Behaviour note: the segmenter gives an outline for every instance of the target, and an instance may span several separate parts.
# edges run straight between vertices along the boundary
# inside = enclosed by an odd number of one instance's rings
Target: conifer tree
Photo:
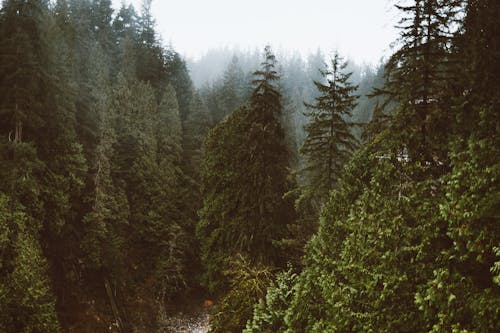
[[[155,90],[156,95],[159,101],[162,90],[162,85],[166,84],[165,77],[165,58],[164,53],[155,30],[155,23],[151,11],[151,6],[152,0],[143,0],[141,14],[138,21],[137,60],[137,78],[145,82],[149,82]]]
[[[287,225],[293,221],[294,216],[292,203],[283,197],[290,187],[288,176],[288,152],[285,144],[283,129],[280,122],[282,109],[281,96],[276,86],[276,82],[279,78],[275,68],[276,60],[269,47],[265,48],[265,59],[260,69],[255,72],[254,89],[248,108],[242,108],[234,113],[212,131],[207,139],[205,157],[202,168],[202,189],[204,196],[204,205],[200,212],[201,220],[198,226],[198,235],[202,244],[202,256],[207,272],[207,283],[210,289],[219,291],[226,281],[222,274],[231,258],[239,252],[252,261],[270,265],[282,265],[284,260],[274,242],[283,239],[287,232]]]
[[[50,287],[48,272],[47,261],[43,256],[42,250],[38,240],[37,228],[33,228],[33,221],[29,222],[30,218],[19,203],[0,192],[0,323],[0,331],[5,332],[39,332],[44,333],[59,332],[61,328],[58,321],[55,309],[55,298]]]
[[[116,52],[115,56],[117,59],[117,63],[115,64],[115,71],[122,73],[126,78],[131,79],[136,78],[137,70],[137,56],[138,48],[137,41],[139,37],[138,34],[138,19],[134,7],[131,5],[127,7],[122,5],[115,18],[112,25],[114,36],[116,40]]]
[[[351,112],[356,105],[357,96],[353,95],[357,88],[348,81],[352,73],[343,73],[348,63],[343,63],[339,55],[335,54],[331,62],[331,67],[321,71],[326,83],[314,82],[320,94],[316,99],[314,104],[305,104],[310,111],[306,115],[311,119],[305,127],[307,135],[301,150],[306,159],[304,171],[309,183],[307,191],[312,197],[321,202],[327,198],[329,193],[335,186],[343,166],[352,154],[357,142],[352,132],[352,124],[349,120]]]
[[[448,97],[448,83],[450,78],[459,73],[450,72],[450,65],[457,60],[456,54],[448,52],[449,47],[457,29],[460,25],[458,20],[463,1],[459,0],[444,1],[434,0],[415,0],[406,5],[396,5],[403,15],[401,20],[399,48],[390,59],[386,68],[387,83],[382,92],[392,97],[400,105],[398,127],[393,130],[402,134],[410,158],[428,161],[445,160],[444,144],[446,135],[450,132],[449,124],[451,116]]]
[[[218,123],[226,116],[233,112],[244,103],[245,87],[244,74],[238,62],[238,58],[234,56],[223,75],[222,84],[218,93],[220,94],[220,114],[214,115],[214,122]]]
[[[97,40],[101,46],[108,54],[112,53],[115,46],[113,42],[112,27],[112,23],[114,11],[112,7],[112,0],[93,0],[91,10],[91,22],[93,30]]]
[[[47,20],[47,3],[43,1],[32,0],[28,1],[9,0],[3,3],[0,27],[0,47],[2,59],[0,66],[1,84],[0,101],[0,118],[4,133],[8,134],[13,142],[31,141],[33,132],[41,123],[41,116],[43,105],[40,99],[44,99],[43,81],[47,78],[43,67],[47,65],[46,52],[47,42],[44,28]]]
[[[192,99],[195,95],[194,87],[187,68],[185,60],[183,60],[179,53],[170,48],[167,48],[164,53],[165,59],[165,68],[168,81],[174,88],[176,93],[180,115],[183,125],[188,118],[192,107]]]

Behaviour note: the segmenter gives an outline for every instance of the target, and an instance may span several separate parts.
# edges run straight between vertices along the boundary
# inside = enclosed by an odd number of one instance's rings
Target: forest
[[[166,44],[158,32],[150,0],[143,0],[139,9],[124,2],[117,10],[110,0],[3,0],[0,10],[0,333],[121,332],[301,333],[306,332],[426,332],[481,333],[500,332],[500,1],[494,0],[391,0],[400,17],[391,56],[374,66],[357,64],[338,52],[325,53],[320,49],[307,55],[275,52],[272,46],[250,51],[215,49],[194,62]],[[203,329],[186,330],[172,324],[171,316],[194,306],[208,315]]]

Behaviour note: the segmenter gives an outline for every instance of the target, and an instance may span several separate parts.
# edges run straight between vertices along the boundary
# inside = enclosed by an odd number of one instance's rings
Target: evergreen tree
[[[245,86],[244,74],[238,62],[238,58],[234,56],[223,75],[222,84],[218,93],[220,94],[220,114],[214,114],[214,123],[218,123],[225,117],[234,111],[243,104],[245,92],[244,91]]]
[[[390,81],[387,86],[401,98],[395,103],[396,111],[380,128],[374,128],[371,140],[347,163],[335,189],[322,211],[319,230],[306,247],[305,267],[294,286],[291,304],[284,314],[279,304],[255,313],[253,324],[268,318],[270,314],[281,314],[273,321],[280,324],[272,331],[303,332],[385,331],[390,332],[493,332],[499,329],[497,320],[500,297],[498,286],[499,266],[498,253],[498,203],[494,193],[498,192],[498,111],[498,93],[486,89],[487,95],[469,87],[479,84],[480,71],[490,67],[475,57],[490,59],[498,52],[498,45],[492,37],[499,23],[492,14],[499,6],[483,7],[477,1],[470,2],[464,27],[444,18],[454,16],[459,2],[414,1],[415,6],[402,8],[413,15],[411,22],[424,22],[420,31],[430,28],[439,33],[456,29],[457,34],[448,40],[450,47],[437,51],[435,59],[424,50],[437,45],[438,35],[422,38],[411,52],[405,47],[393,60],[404,54],[410,55],[393,70],[410,80],[397,87]],[[429,121],[439,121],[439,112],[451,111],[449,132],[443,135]],[[448,61],[463,57],[468,66],[452,64]],[[485,72],[484,76],[494,88],[499,84]],[[373,127],[384,117],[382,104]],[[445,16],[433,22],[433,9]],[[431,138],[436,141],[424,146],[420,140]],[[428,172],[436,166],[449,165],[436,172]],[[448,160],[428,159],[436,156],[446,156]],[[462,69],[462,79],[457,80],[458,67]],[[400,133],[402,126],[408,126],[408,132]],[[465,119],[478,121],[466,124]],[[424,98],[426,90],[433,93]],[[405,34],[409,39],[417,35]],[[409,79],[420,80],[420,85]],[[464,42],[471,36],[474,41]],[[410,86],[415,83],[415,92]]]
[[[131,5],[127,7],[122,5],[115,18],[112,25],[114,35],[116,39],[116,53],[117,63],[115,66],[119,72],[123,74],[126,78],[131,79],[136,78],[137,70],[137,58],[138,48],[137,44],[138,36],[138,19],[134,7]]]
[[[207,272],[208,287],[212,290],[219,290],[224,281],[222,274],[230,258],[238,253],[245,255],[253,262],[275,265],[283,264],[284,259],[273,242],[283,238],[287,232],[287,225],[293,221],[293,207],[290,201],[283,197],[290,187],[288,176],[288,153],[284,140],[284,133],[280,123],[282,108],[280,94],[275,86],[278,76],[275,67],[275,57],[267,46],[261,69],[255,72],[254,88],[249,108],[243,108],[234,113],[210,133],[206,143],[206,153],[202,169],[202,190],[204,197],[204,205],[200,212],[201,220],[198,226],[198,234],[202,244],[202,256]]]
[[[286,313],[288,307],[293,298],[294,292],[293,288],[297,279],[297,274],[292,271],[290,268],[288,271],[278,274],[274,282],[268,288],[265,297],[260,299],[254,307],[254,313],[252,319],[247,322],[245,330],[243,330],[244,333],[261,332],[273,332],[280,333],[285,332],[285,328],[286,328],[284,320]]]
[[[167,49],[165,52],[166,71],[169,83],[174,87],[178,102],[181,120],[184,124],[190,114],[190,111],[192,107],[192,99],[195,95],[194,88],[185,62],[179,54],[174,49]]]
[[[156,95],[159,101],[163,85],[166,84],[165,77],[165,55],[156,34],[155,27],[155,23],[151,11],[151,6],[152,0],[144,0],[142,3],[142,10],[138,22],[137,58],[137,78],[145,82],[149,82],[155,90]]]
[[[352,132],[352,123],[348,120],[355,105],[357,97],[354,93],[358,87],[352,85],[349,80],[352,73],[342,73],[348,64],[343,62],[337,53],[332,60],[330,69],[322,71],[326,84],[316,81],[314,83],[321,94],[314,104],[306,104],[310,111],[306,115],[311,119],[305,127],[307,135],[301,150],[306,159],[306,166],[304,170],[307,174],[309,183],[307,191],[314,198],[322,202],[328,197],[328,193],[335,187],[337,179],[344,164],[349,158],[356,146],[356,140]]]
[[[113,42],[112,22],[113,18],[114,11],[112,8],[112,0],[93,0],[92,3],[90,20],[96,39],[108,55],[112,53],[115,46]]]
[[[0,315],[0,330],[4,332],[39,332],[44,333],[57,332],[61,330],[55,309],[55,299],[50,288],[50,282],[48,278],[48,267],[37,238],[37,230],[30,227],[29,219],[22,206],[4,194],[0,193]]]
[[[184,121],[183,132],[184,169],[186,173],[196,180],[199,180],[198,172],[203,155],[202,147],[204,139],[208,132],[211,122],[212,124],[209,114],[198,93],[194,93],[190,105],[188,118]]]
[[[448,81],[457,79],[460,74],[449,70],[457,58],[455,54],[448,52],[449,47],[457,29],[460,25],[458,19],[463,1],[415,0],[406,5],[396,5],[403,15],[400,24],[400,47],[390,59],[386,68],[387,83],[382,92],[390,96],[397,101],[400,109],[397,113],[399,120],[394,131],[400,132],[410,157],[416,159],[434,163],[437,159],[442,162],[446,159],[445,150],[446,135],[450,133],[450,110]]]
[[[0,27],[0,47],[2,60],[0,66],[1,82],[1,111],[0,115],[3,132],[9,136],[14,142],[31,141],[33,133],[40,125],[44,97],[43,83],[47,78],[43,67],[48,64],[46,51],[47,44],[45,28],[47,17],[47,2],[32,0],[28,1],[10,0],[3,3]]]

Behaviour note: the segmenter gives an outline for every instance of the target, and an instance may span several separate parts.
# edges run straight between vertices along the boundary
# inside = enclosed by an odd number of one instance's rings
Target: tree
[[[253,305],[265,296],[267,289],[271,282],[272,274],[268,267],[260,265],[256,266],[252,264],[242,256],[238,256],[231,260],[230,268],[224,273],[229,277],[231,286],[230,290],[221,301],[217,312],[212,317],[210,324],[212,333],[237,332],[242,332],[245,327],[246,322],[251,318]]]
[[[118,60],[117,71],[121,73],[126,77],[130,79],[136,78],[137,72],[137,55],[138,49],[137,45],[138,35],[138,20],[137,15],[132,4],[127,7],[122,5],[115,18],[112,25],[114,35],[116,39],[116,54],[115,56]]]
[[[112,28],[112,24],[114,11],[112,7],[112,0],[93,0],[91,7],[91,14],[90,18],[93,30],[97,40],[108,55],[108,57],[112,54],[116,46],[113,41],[114,39]]]
[[[151,13],[151,6],[152,0],[143,0],[141,14],[138,21],[137,59],[137,72],[136,74],[138,79],[149,83],[154,88],[158,101],[162,93],[162,89],[166,83],[165,77],[166,71],[165,65],[166,57],[158,39],[155,29],[155,22]]]
[[[322,203],[327,197],[329,193],[335,186],[342,167],[349,158],[356,146],[357,142],[352,132],[352,123],[348,120],[355,105],[357,97],[354,93],[358,87],[350,84],[349,79],[352,73],[345,74],[342,72],[348,64],[343,62],[337,53],[331,61],[331,68],[323,71],[322,74],[326,81],[325,85],[319,81],[314,82],[321,95],[316,98],[315,104],[306,104],[310,111],[306,115],[311,119],[305,127],[307,135],[301,150],[306,159],[306,166],[304,170],[308,178],[309,184],[306,192],[310,192],[312,197]]]
[[[456,29],[457,35],[449,39],[450,48],[441,50],[434,59],[424,51],[431,39],[422,38],[422,43],[411,52],[416,58],[407,57],[395,70],[408,79],[422,80],[417,82],[402,82],[399,88],[392,81],[386,85],[402,99],[391,102],[396,109],[382,127],[383,112],[376,114],[371,140],[355,154],[347,164],[322,211],[319,231],[306,246],[305,267],[294,285],[291,304],[284,313],[280,305],[270,306],[264,314],[256,312],[256,319],[266,318],[265,314],[280,314],[273,321],[278,324],[272,331],[303,332],[424,332],[490,332],[500,330],[498,321],[500,297],[499,288],[499,262],[498,196],[499,176],[498,149],[498,92],[470,90],[471,86],[482,85],[477,79],[482,75],[477,73],[489,67],[475,56],[490,59],[498,52],[498,44],[493,37],[499,22],[493,19],[500,6],[483,7],[481,2],[470,2],[466,22],[470,22],[469,31],[474,42],[466,42],[468,31],[446,20],[428,20],[432,10],[452,10],[458,2],[415,1],[411,9],[413,22],[420,21],[423,7],[427,5],[424,28],[430,22],[436,33]],[[439,121],[439,111],[451,111],[449,133],[440,137],[429,120]],[[447,62],[459,56],[469,64],[456,66]],[[489,73],[483,76],[494,87],[499,86]],[[431,137],[437,141],[425,146],[420,141]],[[463,79],[456,80],[457,68],[463,69]],[[476,119],[475,123],[465,124],[465,119]],[[408,126],[408,132],[400,133],[402,126]],[[426,88],[433,93],[424,99]],[[414,96],[423,98],[415,104]],[[423,80],[429,73],[427,84]],[[415,83],[415,92],[410,86]],[[442,61],[438,66],[434,61]]]
[[[285,332],[286,326],[284,320],[289,305],[293,298],[294,288],[298,276],[290,267],[288,270],[277,275],[274,281],[267,289],[265,297],[260,299],[254,307],[253,317],[247,323],[244,333],[261,332],[273,332],[280,333]]]
[[[1,255],[0,260],[0,329],[5,332],[36,332],[47,333],[60,331],[60,327],[55,309],[55,298],[50,288],[48,273],[47,261],[43,256],[41,248],[37,238],[37,230],[28,222],[29,218],[19,203],[0,192],[0,251]]]
[[[47,42],[44,28],[47,20],[47,3],[43,1],[23,1],[11,0],[5,2],[2,7],[0,27],[0,45],[2,61],[0,67],[1,81],[0,116],[3,132],[8,134],[13,141],[20,142],[27,139],[32,140],[31,136],[33,132],[40,125],[43,106],[42,101],[44,97],[43,82],[47,78],[43,66],[47,65],[46,52]]]
[[[242,105],[244,101],[245,87],[244,73],[239,64],[238,58],[234,56],[223,75],[222,84],[218,92],[220,100],[220,114],[214,115],[214,123],[218,123],[225,117],[234,111]]]
[[[254,88],[249,108],[242,108],[234,113],[210,132],[205,147],[205,158],[202,165],[202,192],[204,199],[203,207],[200,212],[201,219],[198,225],[198,236],[202,244],[202,259],[206,268],[206,283],[212,291],[220,291],[226,282],[222,274],[230,258],[238,253],[248,257],[252,263],[257,262],[268,265],[283,265],[285,259],[275,245],[275,241],[283,239],[287,232],[287,225],[294,220],[293,203],[283,195],[291,188],[288,176],[288,153],[284,140],[284,134],[280,123],[282,107],[280,94],[275,87],[278,76],[275,70],[275,57],[266,46],[265,59],[260,69],[255,72]]]
[[[449,51],[452,39],[460,25],[460,15],[463,0],[448,0],[444,1],[434,0],[415,0],[406,5],[396,5],[403,15],[400,23],[400,33],[399,48],[390,59],[386,68],[387,84],[381,92],[391,96],[391,100],[396,100],[400,108],[396,115],[399,119],[394,130],[400,132],[410,157],[415,159],[422,160],[436,164],[435,159],[443,162],[446,158],[444,145],[447,136],[450,132],[450,120],[449,85],[450,79],[454,80],[461,76],[459,72],[451,71],[452,65],[457,59],[457,55]]]

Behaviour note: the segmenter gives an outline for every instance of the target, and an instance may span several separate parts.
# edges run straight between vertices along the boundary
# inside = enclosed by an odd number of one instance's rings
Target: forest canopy
[[[500,243],[499,202],[500,2],[493,0],[414,0],[394,2],[400,20],[392,54],[376,66],[361,66],[336,51],[327,57],[320,49],[306,56],[277,54],[270,45],[255,52],[221,51],[197,62],[188,61],[173,47],[162,43],[149,0],[137,8],[124,2],[117,9],[110,0],[3,0],[0,12],[0,332],[178,332],[169,317],[190,307],[206,316],[203,332],[500,332]]]

